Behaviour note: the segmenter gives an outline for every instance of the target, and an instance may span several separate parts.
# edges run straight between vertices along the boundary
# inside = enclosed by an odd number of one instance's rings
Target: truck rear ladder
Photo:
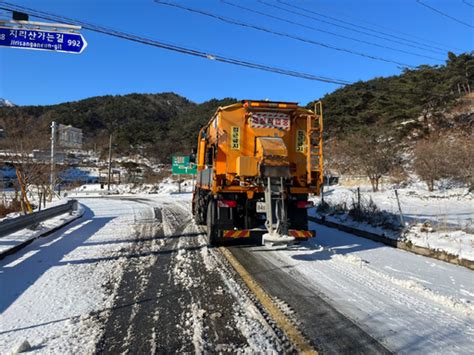
[[[321,101],[315,102],[314,116],[308,115],[307,118],[307,130],[306,134],[307,150],[307,183],[310,187],[316,185],[318,178],[321,186],[323,182],[323,171],[322,148],[322,142],[323,122],[322,105]]]

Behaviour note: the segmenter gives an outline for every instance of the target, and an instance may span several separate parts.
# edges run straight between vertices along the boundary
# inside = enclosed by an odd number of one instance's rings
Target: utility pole
[[[109,157],[108,164],[108,190],[110,193],[111,175],[111,167],[112,161],[111,163],[112,155],[112,134],[110,134],[109,139]]]
[[[52,201],[53,193],[54,195],[55,174],[55,152],[56,132],[56,123],[54,120],[51,124],[51,152],[50,183],[50,188],[51,194],[50,192],[49,200]]]

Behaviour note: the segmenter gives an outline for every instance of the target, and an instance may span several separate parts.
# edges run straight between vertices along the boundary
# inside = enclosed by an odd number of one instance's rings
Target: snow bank
[[[444,252],[465,260],[474,261],[474,234],[464,232],[460,230],[448,231],[437,231],[427,226],[427,224],[418,224],[413,226],[405,233],[404,238],[405,241],[417,246],[427,248],[435,251]]]
[[[461,230],[474,222],[474,194],[468,192],[468,188],[455,188],[430,192],[417,185],[397,189],[400,201],[401,209],[406,223],[423,223],[427,221],[437,224],[446,224],[452,226],[458,226]],[[399,211],[395,191],[396,185],[385,186],[384,189],[378,192],[372,192],[370,186],[360,186],[361,199],[366,201],[372,199],[379,209],[399,216]],[[324,200],[331,205],[345,205],[350,207],[354,201],[357,201],[357,188],[352,188],[341,186],[328,186],[324,193]],[[319,202],[319,198],[315,198],[315,202]]]
[[[395,231],[379,225],[371,225],[366,222],[356,221],[345,211],[329,214],[318,214],[314,208],[309,214],[316,217],[324,217],[328,221],[378,235],[383,237],[401,241],[407,244],[446,254],[462,260],[474,261],[474,235],[473,231],[474,211],[474,195],[464,188],[456,188],[430,192],[416,186],[412,186],[397,190],[406,227],[403,231]],[[369,186],[361,186],[361,200],[372,199],[380,210],[384,211],[396,218],[400,218],[394,187],[389,187],[382,191],[375,193],[371,191]],[[357,189],[338,186],[331,186],[324,194],[324,199],[329,205],[350,208],[357,199]]]
[[[14,248],[16,248],[20,245],[28,242],[62,226],[80,217],[84,214],[84,207],[80,204],[78,204],[78,210],[71,213],[65,213],[42,222],[34,229],[24,229],[1,238],[0,251],[0,256],[5,253]]]

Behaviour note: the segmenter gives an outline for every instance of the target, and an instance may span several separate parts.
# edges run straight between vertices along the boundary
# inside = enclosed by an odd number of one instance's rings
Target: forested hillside
[[[474,90],[474,58],[473,53],[456,56],[450,52],[446,65],[440,66],[421,66],[416,69],[405,69],[401,75],[383,78],[379,78],[346,86],[322,97],[326,119],[325,127],[329,137],[338,136],[356,131],[368,126],[377,125],[389,129],[399,128],[401,123],[408,120],[415,120],[422,116],[435,119],[443,126],[443,111],[449,110],[459,99]],[[397,133],[408,135],[413,129],[422,128],[423,124],[420,120],[404,126],[403,129],[397,129]],[[450,121],[444,123],[450,125]]]
[[[378,131],[389,135],[392,143],[398,143],[408,138],[420,139],[434,130],[455,127],[470,128],[473,120],[469,108],[460,110],[458,114],[450,114],[462,98],[471,92],[474,87],[474,57],[472,53],[457,56],[451,53],[445,66],[422,66],[416,69],[404,71],[401,75],[360,82],[343,87],[323,97],[326,139],[329,143],[335,139],[343,141],[355,133],[366,134],[367,129],[373,133]],[[0,128],[4,128],[7,134],[17,134],[22,128],[25,134],[32,132],[47,138],[51,121],[75,126],[83,129],[86,145],[103,149],[107,148],[109,132],[113,132],[116,150],[124,152],[138,152],[167,162],[171,153],[188,153],[194,145],[199,128],[209,119],[217,108],[238,101],[230,98],[214,99],[198,105],[174,93],[157,94],[133,94],[122,96],[108,96],[94,97],[79,101],[47,106],[26,106],[0,107]]]
[[[430,190],[435,189],[437,182],[448,181],[469,185],[474,191],[474,142],[473,138],[474,120],[474,98],[472,92],[474,85],[474,57],[472,53],[456,56],[450,52],[446,66],[422,66],[414,70],[405,70],[401,75],[360,82],[342,88],[323,97],[325,112],[325,166],[330,174],[351,174],[367,176],[371,182],[374,190],[378,189],[381,176],[391,176],[394,182],[400,183],[409,180],[409,176],[416,176],[425,182]]]
[[[218,106],[235,102],[235,99],[212,100],[198,105],[174,93],[164,93],[160,94],[133,94],[122,96],[105,96],[89,98],[84,100],[48,106],[26,106],[4,107],[0,109],[0,124],[7,134],[17,134],[22,128],[27,132],[35,132],[40,135],[48,136],[51,121],[67,124],[83,129],[86,145],[100,149],[107,146],[109,133],[113,133],[116,150],[123,152],[141,152],[151,156],[166,160],[170,153],[188,153],[195,143],[196,133],[201,125],[208,121]]]

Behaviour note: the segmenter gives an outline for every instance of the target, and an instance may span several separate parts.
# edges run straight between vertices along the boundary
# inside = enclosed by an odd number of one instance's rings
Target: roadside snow
[[[411,227],[408,232],[404,236],[405,240],[410,242],[414,245],[437,251],[442,251],[456,256],[461,259],[474,261],[474,234],[463,232],[465,231],[442,231],[432,230],[424,224],[418,224]]]
[[[116,256],[134,233],[133,226],[137,211],[118,200],[107,199],[88,199],[84,218],[72,223],[67,227],[44,238],[38,239],[21,251],[0,261],[1,268],[0,275],[0,353],[7,354],[20,343],[28,341],[32,350],[49,354],[82,353],[92,353],[99,336],[101,324],[97,321],[99,316],[106,314],[113,303],[113,295],[106,290],[107,285],[115,285],[120,281],[124,259]]]
[[[410,187],[397,189],[399,196],[402,212],[406,222],[410,223],[422,223],[429,221],[437,225],[450,226],[455,226],[461,229],[470,226],[474,223],[474,194],[468,192],[467,188],[456,188],[439,191],[430,192],[416,185]],[[362,201],[372,199],[379,209],[392,213],[398,216],[399,212],[395,192],[395,187],[391,186],[386,186],[383,190],[373,193],[368,185],[360,187]],[[353,201],[357,201],[357,188],[351,188],[337,185],[326,187],[324,194],[325,201],[331,204],[340,204],[344,203],[348,206],[351,206]],[[318,197],[315,201],[319,201]]]
[[[430,192],[419,188],[411,187],[398,190],[403,217],[407,227],[402,233],[387,229],[382,226],[372,226],[367,223],[355,221],[346,213],[341,213],[325,216],[327,220],[394,239],[397,239],[412,243],[413,245],[451,254],[461,259],[474,261],[474,195],[465,189],[455,188],[447,190]],[[394,190],[390,188],[375,193],[371,191],[368,186],[362,186],[361,191],[361,199],[366,201],[372,199],[379,209],[390,213],[399,219],[399,211]],[[357,200],[356,193],[357,189],[338,186],[330,186],[324,195],[325,201],[332,205],[344,204],[349,207]],[[311,209],[310,215],[317,216],[316,209]],[[320,202],[315,197],[315,203]]]
[[[67,203],[69,199],[55,195],[51,202],[46,200],[46,204],[45,208],[42,203],[41,205],[41,210],[52,207],[60,205]],[[19,216],[23,213],[21,212],[13,212],[0,219],[0,222],[7,219],[14,218]],[[33,197],[30,197],[29,201],[34,204],[38,204],[37,196],[33,194]],[[39,210],[37,206],[34,210],[35,212]],[[11,192],[12,196],[15,192]]]
[[[317,237],[301,245],[288,248],[280,247],[257,247],[259,257],[264,258],[270,263],[269,267],[275,267],[289,273],[319,294],[323,293],[336,309],[350,318],[394,352],[409,353],[471,353],[474,346],[474,291],[473,273],[471,270],[389,247],[379,243],[317,224],[312,224],[312,228],[316,229]]]
[[[21,244],[38,237],[73,220],[78,218],[84,214],[84,207],[79,204],[78,210],[71,213],[66,213],[47,220],[40,223],[33,229],[24,229],[6,236],[2,237],[0,240],[0,254],[1,254]]]

